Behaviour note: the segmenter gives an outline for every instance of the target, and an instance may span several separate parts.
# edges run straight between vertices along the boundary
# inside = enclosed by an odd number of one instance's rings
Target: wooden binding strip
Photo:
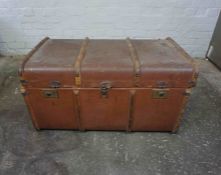
[[[80,75],[81,67],[82,60],[84,59],[86,53],[86,49],[88,45],[89,42],[89,38],[87,36],[83,41],[78,55],[76,60],[74,64],[75,81],[75,85],[80,86],[81,84],[81,79]],[[74,91],[75,97],[75,108],[77,121],[78,125],[78,129],[81,131],[85,131],[84,130],[81,119],[80,103],[79,96],[79,91]]]
[[[187,95],[183,98],[182,107],[180,111],[180,113],[176,121],[174,127],[173,125],[172,133],[176,133],[179,127],[180,123],[182,119],[186,104],[187,104],[189,96]],[[186,91],[189,95],[191,92],[191,88],[187,89],[186,90]]]
[[[74,100],[75,106],[74,104],[75,108],[75,111],[76,117],[78,128],[80,131],[84,131],[84,129],[82,123],[80,112],[81,112],[80,109],[80,105],[79,94],[79,90],[75,90],[74,92],[75,96],[75,102]]]
[[[86,48],[87,48],[89,42],[89,38],[87,36],[82,43],[78,56],[74,64],[75,78],[75,85],[80,86],[81,84],[81,79],[80,75],[81,65],[82,61],[85,56],[86,52]]]
[[[28,108],[28,110],[31,115],[31,119],[34,126],[36,130],[40,130],[40,127],[39,126],[34,112],[33,107],[31,104],[29,96],[24,96],[24,100]]]
[[[126,131],[130,132],[132,129],[133,122],[134,112],[134,100],[136,91],[135,90],[131,90],[130,93],[130,101],[129,112],[128,121],[128,125]]]
[[[134,78],[135,86],[138,86],[139,84],[139,79],[141,72],[141,66],[139,58],[137,52],[130,39],[131,38],[126,38],[126,41],[130,51],[131,59],[133,63],[135,76]]]
[[[39,42],[37,46],[32,49],[24,59],[19,70],[19,75],[22,76],[22,74],[24,71],[24,69],[25,65],[32,55],[49,39],[49,37],[45,37],[44,39]]]

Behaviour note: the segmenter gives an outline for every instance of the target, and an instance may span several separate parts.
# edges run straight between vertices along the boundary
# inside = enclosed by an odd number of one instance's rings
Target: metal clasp
[[[58,91],[55,89],[43,89],[42,92],[43,97],[48,98],[58,98],[59,96],[58,95]]]
[[[152,92],[152,98],[157,99],[167,99],[169,95],[169,89],[153,89]]]
[[[106,82],[102,82],[100,85],[100,91],[101,95],[103,98],[107,98],[108,96],[109,89],[112,87],[110,82],[108,81],[104,81]]]
[[[58,91],[57,89],[61,87],[61,85],[60,81],[54,80],[55,81],[51,81],[49,85],[51,88],[47,89],[43,89],[42,92],[43,97],[46,98],[59,98]]]
[[[55,80],[50,82],[50,87],[53,88],[60,88],[61,86],[61,85],[60,81]]]
[[[157,81],[156,84],[158,88],[164,88],[168,87],[168,82],[162,81]]]

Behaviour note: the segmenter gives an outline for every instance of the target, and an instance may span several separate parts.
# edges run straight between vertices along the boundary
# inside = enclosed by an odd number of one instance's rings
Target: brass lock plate
[[[58,98],[58,94],[57,90],[53,89],[52,90],[48,89],[46,90],[42,90],[42,93],[43,97],[48,98]]]
[[[169,94],[169,89],[153,89],[152,92],[152,98],[157,99],[164,99],[168,98]]]

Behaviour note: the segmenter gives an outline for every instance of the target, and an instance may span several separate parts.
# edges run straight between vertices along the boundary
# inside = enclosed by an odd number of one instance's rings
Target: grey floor
[[[20,58],[1,57],[0,60],[0,175],[64,175],[68,174],[103,175],[140,175],[144,174],[153,175],[190,175],[221,174],[221,73],[211,64],[207,61],[203,60],[197,62],[200,68],[200,74],[198,84],[193,93],[186,108],[179,132],[176,134],[164,133],[136,132],[132,133],[116,132],[86,132],[62,131],[45,131],[37,132],[33,127],[25,105],[19,91],[18,79],[16,74]]]

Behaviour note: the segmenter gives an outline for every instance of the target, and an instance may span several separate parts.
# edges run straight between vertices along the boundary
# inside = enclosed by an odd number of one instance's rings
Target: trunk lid
[[[166,87],[192,87],[195,83],[197,73],[196,75],[195,65],[189,55],[185,53],[183,49],[171,39],[169,38],[164,40],[79,40],[48,39],[37,48],[29,57],[25,62],[22,72],[22,80],[26,80],[26,86],[43,88],[52,87],[57,87],[68,88],[72,87],[81,88],[99,88],[103,83],[107,83],[113,88],[130,88],[135,87],[142,88],[149,87],[153,88]]]

